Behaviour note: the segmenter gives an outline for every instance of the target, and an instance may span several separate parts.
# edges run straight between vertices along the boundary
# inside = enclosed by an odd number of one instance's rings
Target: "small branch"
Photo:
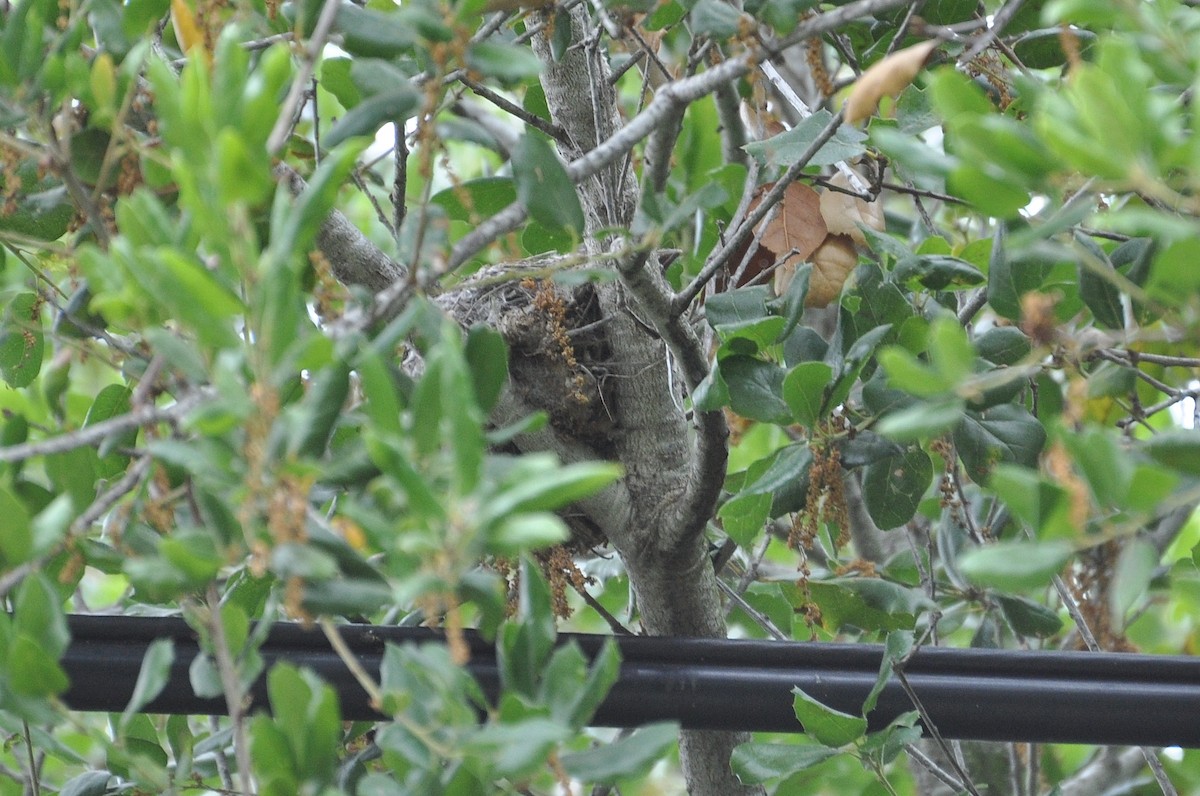
[[[986,289],[980,289],[970,296],[968,300],[958,312],[957,319],[960,324],[965,327],[971,322],[979,311],[987,304],[988,298]]]
[[[981,796],[966,771],[962,767],[957,758],[944,738],[937,729],[922,702],[912,688],[905,675],[899,661],[893,668],[893,672],[901,686],[920,715],[923,724],[945,756],[953,769],[962,789],[973,796]]]
[[[967,789],[963,782],[951,773],[944,770],[930,757],[923,752],[914,743],[905,745],[906,751],[917,763],[928,771],[939,780],[957,792],[961,792]]]
[[[93,425],[49,439],[0,448],[0,462],[11,462],[68,451],[83,447],[97,445],[111,436],[144,426],[179,418],[214,396],[209,389],[201,389],[184,396],[170,406],[163,408],[147,406]]]
[[[529,112],[485,86],[463,75],[458,80],[477,95],[509,114],[544,133],[557,142],[565,146],[571,146],[571,139],[564,130],[557,125]]]
[[[678,106],[649,137],[644,151],[643,168],[643,192],[651,194],[661,193],[665,189],[671,166],[671,154],[674,149],[682,128],[685,106]]]
[[[572,584],[576,591],[587,605],[599,615],[608,625],[611,631],[616,635],[634,635],[634,633],[626,627],[600,603],[583,587],[578,587]]]
[[[205,597],[209,613],[209,629],[211,633],[217,668],[221,680],[231,724],[234,749],[238,770],[238,783],[243,794],[254,794],[251,773],[251,762],[244,724],[243,694],[233,656],[229,646],[220,610],[220,598],[215,584],[210,583]]]
[[[330,213],[323,222],[318,232],[316,244],[329,261],[338,280],[347,285],[359,285],[367,288],[374,293],[379,293],[404,280],[406,268],[390,258],[341,213],[335,210]],[[292,167],[279,163],[273,171],[284,187],[295,196],[299,196],[307,186],[305,181]]]
[[[337,627],[327,617],[323,617],[318,620],[319,626],[333,649],[369,697],[371,706],[377,710],[382,710],[383,704],[383,697],[380,687],[362,665],[346,643]]]
[[[323,6],[312,35],[307,44],[299,70],[280,109],[280,113],[266,143],[267,152],[273,156],[278,154],[291,133],[294,115],[307,91],[307,86],[314,71],[316,62],[327,41],[342,0],[329,0]]]
[[[131,465],[120,479],[91,503],[71,524],[71,534],[81,533],[102,516],[123,497],[137,488],[146,476],[152,459],[149,455],[144,455]]]
[[[778,628],[770,618],[750,605],[737,591],[719,578],[716,582],[721,591],[734,603],[740,608],[756,623],[775,639],[782,641],[791,641],[790,637]]]
[[[406,201],[407,187],[407,161],[409,153],[404,125],[398,122],[393,125],[394,129],[394,136],[393,157],[394,167],[393,188],[390,198],[393,204],[392,229],[396,245],[396,251],[400,252],[401,232],[407,211]]]
[[[992,23],[988,30],[976,38],[974,42],[959,56],[958,61],[959,65],[968,63],[991,45],[1015,16],[1025,0],[1009,0],[992,16]]]
[[[723,159],[725,163],[731,164],[746,165],[748,157],[742,148],[747,142],[747,132],[741,116],[741,100],[733,83],[727,83],[717,88],[714,95],[720,126]]]
[[[1098,653],[1102,648],[1090,628],[1077,602],[1071,594],[1061,576],[1056,575],[1053,579],[1054,586],[1089,651]],[[1154,749],[1147,747],[1138,747],[1141,755],[1150,769],[1164,796],[1177,796],[1177,791],[1169,779]]]

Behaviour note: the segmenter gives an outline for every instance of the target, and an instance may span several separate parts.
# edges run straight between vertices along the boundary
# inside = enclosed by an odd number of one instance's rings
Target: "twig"
[[[409,152],[404,124],[398,122],[393,125],[394,129],[394,135],[393,158],[394,166],[393,189],[390,198],[393,204],[393,212],[392,227],[397,253],[401,248],[401,231],[407,214],[407,163]]]
[[[746,614],[769,634],[777,640],[784,641],[789,641],[790,637],[778,628],[770,618],[750,605],[741,594],[737,593],[734,589],[718,577],[716,581],[721,591],[733,602],[737,604]]]
[[[567,134],[561,127],[534,114],[517,105],[489,88],[463,75],[458,80],[477,95],[509,114],[544,133],[554,140],[565,146],[571,146],[572,142]]]
[[[99,496],[71,523],[71,534],[83,533],[91,524],[102,516],[125,495],[137,488],[147,474],[152,458],[148,455],[144,455],[129,467],[119,480]]]
[[[232,792],[234,788],[234,784],[229,769],[228,760],[223,746],[217,746],[214,750],[214,758],[219,777],[223,787],[228,792]],[[214,735],[220,731],[220,723],[217,716],[209,716],[210,722],[209,721],[210,732]]]
[[[594,175],[624,156],[668,118],[676,107],[691,103],[746,74],[764,54],[751,50],[693,77],[685,78],[663,86],[645,109],[607,139],[568,165],[568,174],[576,185]],[[801,41],[824,33],[860,16],[902,5],[907,0],[859,0],[801,22],[794,33],[781,45],[767,50],[773,56]],[[451,251],[446,270],[454,270],[498,237],[515,229],[526,219],[526,210],[519,202],[515,202],[457,242]]]
[[[273,156],[279,153],[290,134],[292,127],[292,118],[307,90],[307,85],[313,73],[317,59],[324,47],[341,4],[341,0],[328,0],[323,6],[312,35],[307,44],[300,68],[281,107],[279,115],[266,143],[267,152]]]
[[[82,447],[97,445],[109,437],[139,427],[179,418],[212,397],[214,393],[208,389],[200,389],[184,396],[168,407],[147,406],[93,425],[49,439],[0,448],[0,462],[11,462],[73,450]]]
[[[988,298],[986,289],[980,289],[973,294],[959,311],[957,318],[959,323],[964,327],[972,321],[977,313],[987,304]]]
[[[1014,17],[1025,0],[1008,0],[992,17],[992,22],[989,28],[974,41],[958,58],[958,64],[965,64],[969,62],[991,45]]]
[[[938,730],[923,704],[909,683],[903,671],[901,662],[897,661],[893,668],[893,673],[910,700],[919,713],[923,724],[943,753],[957,776],[962,789],[973,796],[980,796],[971,779],[959,762],[944,738]]]
[[[1076,626],[1079,633],[1089,651],[1098,653],[1102,649],[1081,611],[1077,602],[1067,588],[1061,576],[1054,575],[1053,584],[1059,596]],[[1139,748],[1159,787],[1164,796],[1177,796],[1177,791],[1167,775],[1154,749],[1145,746]]]
[[[209,624],[217,667],[221,681],[232,729],[233,744],[238,770],[238,784],[244,794],[254,794],[251,773],[251,761],[245,732],[243,695],[237,670],[228,642],[221,613],[220,598],[215,583],[209,583],[206,595],[209,617]]]
[[[583,587],[575,586],[572,582],[572,585],[587,605],[599,615],[608,625],[614,634],[621,635],[635,635],[631,630],[626,627],[600,603]]]
[[[905,744],[905,750],[917,763],[955,791],[960,792],[966,790],[965,784],[949,772],[942,768],[930,757],[923,752],[914,744]]]
[[[366,670],[346,643],[337,627],[327,617],[322,617],[317,621],[323,633],[331,646],[359,684],[369,697],[371,706],[377,710],[382,710],[383,702],[383,696],[380,687]]]

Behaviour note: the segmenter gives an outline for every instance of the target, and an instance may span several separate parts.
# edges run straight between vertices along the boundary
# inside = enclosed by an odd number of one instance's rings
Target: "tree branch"
[[[403,281],[407,274],[407,269],[390,258],[339,211],[333,210],[320,226],[315,244],[330,262],[335,277],[344,284],[362,286],[377,294]],[[302,176],[290,166],[280,163],[274,167],[274,174],[294,196],[299,196],[308,185]]]
[[[143,426],[180,418],[207,400],[215,395],[210,389],[199,389],[182,397],[169,407],[146,406],[78,430],[48,439],[0,448],[0,462],[20,461],[35,457],[55,454],[83,447],[98,445],[108,438]]]

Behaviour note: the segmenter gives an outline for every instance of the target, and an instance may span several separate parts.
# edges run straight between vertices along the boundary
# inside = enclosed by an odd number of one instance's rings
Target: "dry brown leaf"
[[[856,244],[867,246],[866,237],[858,225],[882,232],[885,226],[884,213],[881,205],[878,201],[868,202],[860,198],[839,191],[826,189],[820,196],[820,211],[830,234],[849,235]],[[852,191],[848,177],[840,171],[829,180],[830,185]]]
[[[772,252],[775,260],[785,258],[785,264],[806,261],[826,237],[828,231],[820,210],[820,195],[808,185],[793,181],[786,189],[778,211],[766,224],[761,239],[761,245]]]
[[[910,84],[923,67],[932,52],[940,44],[936,39],[908,47],[882,59],[867,69],[854,84],[844,106],[844,119],[846,123],[855,124],[871,117],[883,96],[894,97]]]
[[[844,284],[857,265],[858,255],[853,242],[848,235],[829,235],[809,258],[812,266],[805,306],[811,308],[823,308],[839,297]],[[774,288],[777,295],[784,295],[795,272],[793,268],[778,269],[775,274]]]
[[[792,182],[786,189],[778,211],[767,222],[760,241],[747,261],[746,254],[752,241],[748,240],[745,245],[732,255],[729,268],[737,269],[745,259],[746,266],[733,287],[744,286],[785,256],[787,264],[779,267],[794,269],[796,263],[806,260],[825,238],[827,231],[820,210],[820,197],[812,188],[804,184]],[[760,204],[761,197],[771,186],[762,186],[748,208],[752,211]],[[717,292],[730,288],[728,275],[720,275],[716,281]]]

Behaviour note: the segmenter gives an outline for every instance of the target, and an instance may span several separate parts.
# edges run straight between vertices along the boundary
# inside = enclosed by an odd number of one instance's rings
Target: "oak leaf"
[[[792,182],[786,188],[778,210],[766,223],[759,243],[774,255],[774,260],[792,264],[808,260],[810,256],[824,240],[828,231],[820,207],[820,195],[808,185],[798,182]]]
[[[881,232],[886,224],[881,204],[877,201],[868,202],[858,197],[840,191],[827,189],[820,196],[820,211],[830,234],[847,235],[858,245],[867,246],[867,241],[860,225]],[[828,181],[831,186],[853,191],[847,176],[839,171]]]
[[[811,308],[823,308],[840,296],[843,286],[857,265],[858,255],[853,242],[848,235],[829,235],[808,259],[812,266],[805,306]],[[774,290],[777,295],[784,295],[794,274],[795,265],[785,265],[775,271]]]
[[[849,124],[855,124],[870,117],[884,96],[895,97],[914,80],[939,42],[931,40],[900,50],[880,60],[864,71],[852,87],[844,107],[844,121]]]

